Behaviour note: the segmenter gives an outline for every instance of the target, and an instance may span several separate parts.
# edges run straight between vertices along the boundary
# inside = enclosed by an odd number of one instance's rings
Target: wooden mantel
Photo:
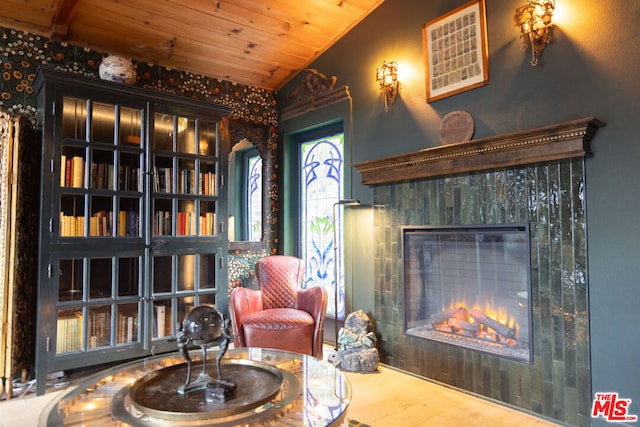
[[[357,162],[352,164],[362,175],[362,184],[373,185],[469,172],[579,157],[591,156],[590,142],[599,127],[605,126],[605,123],[593,117],[590,117],[538,128],[474,140],[468,142],[445,145],[368,161]]]

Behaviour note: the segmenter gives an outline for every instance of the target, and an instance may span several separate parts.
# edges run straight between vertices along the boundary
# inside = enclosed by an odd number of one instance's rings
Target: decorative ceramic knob
[[[132,84],[136,82],[137,76],[136,68],[130,60],[120,56],[110,55],[103,59],[99,67],[99,75],[101,79],[116,82],[128,84]]]

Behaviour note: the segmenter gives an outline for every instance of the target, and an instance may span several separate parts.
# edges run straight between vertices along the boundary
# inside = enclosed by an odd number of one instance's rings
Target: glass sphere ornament
[[[194,345],[206,345],[217,341],[222,337],[223,333],[224,320],[222,315],[218,310],[211,306],[202,305],[194,308],[187,313],[184,318],[182,324],[182,331]]]
[[[190,310],[185,316],[182,323],[178,323],[177,336],[171,339],[177,341],[178,349],[187,363],[186,383],[178,389],[178,393],[183,395],[193,391],[205,389],[209,383],[214,383],[210,394],[212,398],[220,397],[224,400],[231,397],[228,393],[235,393],[235,383],[228,379],[223,379],[221,369],[220,362],[227,350],[232,334],[229,320],[225,321],[221,313],[214,306],[202,305]],[[202,370],[195,381],[191,382],[191,369],[192,361],[187,347],[191,344],[201,346],[202,356]],[[215,343],[219,345],[220,349],[216,358],[216,369],[219,380],[215,380],[206,372],[206,351],[208,346]]]

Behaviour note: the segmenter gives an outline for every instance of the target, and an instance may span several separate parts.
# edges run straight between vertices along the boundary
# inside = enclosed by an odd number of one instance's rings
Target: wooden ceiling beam
[[[51,29],[50,38],[61,41],[65,40],[69,32],[69,25],[73,17],[78,4],[79,0],[60,0],[55,11]]]

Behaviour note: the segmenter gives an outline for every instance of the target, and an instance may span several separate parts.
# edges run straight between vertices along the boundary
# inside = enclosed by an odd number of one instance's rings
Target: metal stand
[[[214,380],[211,376],[207,374],[206,369],[206,353],[207,345],[201,345],[202,353],[202,371],[198,375],[195,381],[191,382],[190,376],[191,372],[191,360],[187,351],[185,359],[187,360],[188,369],[187,370],[187,378],[185,384],[178,388],[178,394],[182,395],[198,390],[202,390],[206,388],[208,383],[214,381]]]

